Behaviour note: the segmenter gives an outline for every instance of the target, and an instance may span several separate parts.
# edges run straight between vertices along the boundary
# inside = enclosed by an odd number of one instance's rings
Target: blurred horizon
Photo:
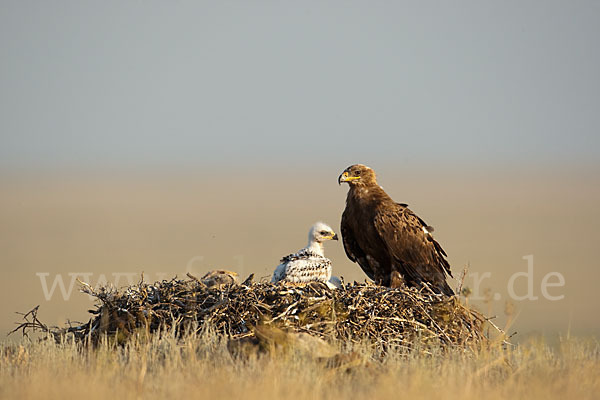
[[[19,318],[15,311],[25,311],[41,303],[40,318],[49,324],[61,324],[68,320],[85,320],[91,304],[85,295],[77,292],[77,283],[66,302],[58,285],[49,301],[45,297],[59,275],[68,290],[72,272],[86,274],[91,283],[110,282],[123,287],[129,278],[136,282],[143,271],[147,281],[183,277],[188,270],[199,276],[212,269],[228,269],[239,273],[241,280],[251,273],[266,280],[281,257],[305,246],[308,228],[320,219],[338,230],[347,190],[335,181],[344,166],[337,169],[252,169],[204,172],[195,170],[109,174],[47,174],[0,176],[0,263],[3,273],[0,295],[0,332],[7,332]],[[506,300],[513,304],[517,317],[512,329],[519,332],[519,340],[532,333],[555,334],[600,334],[600,321],[595,310],[600,294],[594,289],[598,274],[596,231],[600,223],[600,175],[597,170],[557,167],[539,170],[450,168],[438,169],[375,167],[381,184],[396,201],[407,202],[415,212],[436,228],[434,235],[448,253],[455,279],[449,281],[456,288],[464,267],[470,265],[465,285],[476,290],[479,299],[472,303],[504,324]],[[326,254],[333,262],[334,273],[349,282],[366,278],[358,266],[347,259],[340,242],[327,243]],[[528,272],[528,255],[534,256],[532,283],[535,300],[513,300],[507,291],[512,275]],[[548,273],[561,273],[565,285],[548,289],[551,296],[565,296],[556,301],[543,298],[541,284]],[[514,292],[521,296],[528,292],[528,282],[521,278],[514,283]]]
[[[337,176],[345,167],[358,162],[374,167],[380,183],[395,200],[406,203],[437,230],[435,234],[448,253],[456,277],[467,263],[473,272],[493,274],[481,286],[500,298],[480,305],[502,318],[510,277],[527,270],[526,256],[535,256],[535,297],[546,274],[557,272],[564,276],[565,287],[552,287],[550,293],[566,295],[562,300],[517,301],[516,329],[523,332],[575,332],[599,335],[600,320],[595,309],[600,299],[595,283],[600,276],[596,252],[600,214],[600,49],[600,1],[477,2],[305,2],[301,3],[176,1],[34,2],[7,0],[0,4],[0,263],[0,335],[11,327],[19,312],[43,303],[40,316],[50,324],[84,318],[90,303],[78,292],[68,302],[56,295],[46,302],[38,272],[52,277],[75,272],[92,272],[94,279],[115,273],[180,274],[192,263],[197,273],[225,266],[267,277],[281,256],[303,247],[308,226],[321,219],[337,229],[347,189],[337,185]],[[365,279],[359,268],[348,261],[339,243],[326,248],[336,270],[350,281]],[[522,279],[514,286],[520,294],[528,288]]]

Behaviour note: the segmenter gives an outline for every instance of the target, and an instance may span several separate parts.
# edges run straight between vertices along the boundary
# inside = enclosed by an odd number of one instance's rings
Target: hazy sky
[[[263,163],[277,162],[350,164],[355,161],[393,162],[400,160],[450,163],[479,162],[588,162],[600,159],[600,1],[359,1],[279,2],[255,1],[0,1],[0,168],[63,166],[120,166]]]

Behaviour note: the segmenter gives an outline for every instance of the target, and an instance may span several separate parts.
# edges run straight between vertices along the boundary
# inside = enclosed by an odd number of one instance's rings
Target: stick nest
[[[300,286],[252,282],[252,276],[240,285],[234,282],[210,286],[190,275],[190,279],[172,279],[150,284],[142,282],[119,291],[109,287],[94,288],[82,282],[82,290],[98,300],[89,322],[62,328],[49,328],[37,319],[37,308],[25,315],[25,321],[14,331],[21,330],[25,334],[32,330],[43,330],[59,340],[71,335],[76,342],[97,344],[105,335],[122,343],[134,335],[158,333],[170,328],[178,335],[208,326],[234,340],[255,337],[258,326],[272,326],[292,332],[303,332],[327,340],[340,340],[412,347],[417,343],[426,344],[433,343],[451,346],[477,346],[485,344],[488,340],[484,331],[486,319],[479,313],[462,305],[459,299],[435,294],[426,287],[419,289],[404,287],[390,288],[366,284],[346,284],[338,289],[330,289],[326,285],[316,282]]]

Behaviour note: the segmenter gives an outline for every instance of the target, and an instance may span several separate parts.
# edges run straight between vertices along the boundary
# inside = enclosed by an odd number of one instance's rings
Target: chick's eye
[[[321,231],[320,233],[321,235],[325,235],[329,232],[325,231]]]

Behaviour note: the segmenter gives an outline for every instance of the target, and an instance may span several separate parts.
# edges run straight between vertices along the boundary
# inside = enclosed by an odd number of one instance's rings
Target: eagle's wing
[[[426,224],[424,220],[419,217],[415,215],[415,216],[418,220],[420,222],[421,226],[426,228],[426,229],[429,233],[433,233],[434,231],[434,227]],[[408,208],[409,205],[406,203],[395,203],[402,208]]]
[[[348,257],[352,262],[356,262],[370,279],[375,280],[375,274],[373,269],[367,259],[365,252],[360,247],[355,239],[355,235],[348,221],[349,216],[347,214],[348,212],[346,208],[342,215],[341,224],[341,229],[340,229],[345,252]]]
[[[428,282],[444,294],[454,294],[446,281],[446,274],[451,276],[450,267],[444,251],[427,230],[428,226],[408,208],[395,203],[395,207],[382,207],[376,214],[374,222],[377,231],[387,248],[391,259],[406,280],[416,283]]]

